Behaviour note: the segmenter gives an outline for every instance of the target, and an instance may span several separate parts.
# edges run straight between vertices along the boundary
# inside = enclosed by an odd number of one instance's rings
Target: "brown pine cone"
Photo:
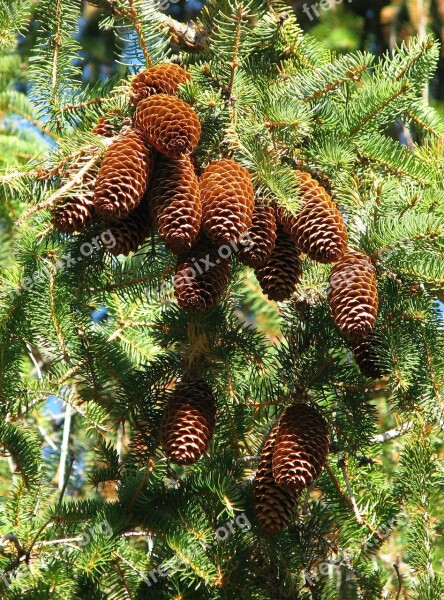
[[[298,494],[286,488],[277,485],[273,475],[272,463],[278,429],[276,424],[269,434],[264,445],[254,482],[255,510],[257,519],[262,530],[268,533],[277,533],[287,528],[292,521],[298,497]]]
[[[340,212],[325,189],[307,173],[296,171],[296,175],[300,184],[300,192],[303,205],[300,211],[295,216],[285,212],[282,208],[278,208],[278,218],[285,230],[292,238],[300,250],[313,260],[322,263],[335,263],[346,253],[348,238],[344,221]]]
[[[247,232],[251,225],[254,206],[254,191],[249,173],[244,167],[229,159],[223,159],[212,163],[206,169],[201,177],[202,221],[203,229],[208,237],[217,244],[224,244],[231,241],[236,241]]]
[[[230,273],[230,264],[229,259],[221,258],[212,244],[204,238],[193,248],[179,260],[174,279],[174,293],[179,306],[189,312],[204,312],[220,302],[224,291],[229,281]]]
[[[107,245],[106,247],[109,252],[115,256],[122,255],[127,256],[132,252],[136,252],[145,242],[152,230],[152,226],[149,211],[148,202],[142,201],[133,212],[123,219],[115,222],[108,223],[106,229],[113,237],[115,241],[115,245]]]
[[[165,63],[150,68],[141,72],[133,79],[131,87],[130,98],[133,104],[136,105],[142,100],[152,95],[159,94],[175,95],[180,84],[184,83],[192,77],[183,68],[178,65],[169,63]]]
[[[83,185],[81,194],[75,197],[68,198],[61,204],[57,205],[54,209],[52,219],[52,223],[55,229],[62,233],[68,233],[81,232],[93,222],[95,214],[94,207],[94,183],[89,187]]]
[[[63,233],[68,233],[81,232],[93,222],[95,217],[94,190],[99,167],[95,166],[83,176],[82,180],[75,195],[66,198],[59,204],[54,207],[52,214],[52,221],[54,228]],[[92,156],[87,154],[81,156],[65,170],[64,177],[68,180],[74,176],[91,160]]]
[[[276,222],[275,211],[273,207],[262,205],[255,205],[252,218],[252,224],[246,235],[241,242],[243,244],[238,253],[239,260],[244,264],[251,267],[256,267],[260,265],[270,257],[275,246],[277,229]]]
[[[285,409],[279,420],[278,429],[273,455],[273,472],[275,480],[278,485],[287,487],[295,492],[299,492],[303,489],[309,487],[319,476],[327,460],[329,448],[328,427],[322,416],[313,408],[306,404],[296,404]]]
[[[381,343],[377,338],[370,336],[359,341],[352,345],[352,349],[356,363],[358,366],[361,373],[366,377],[373,379],[380,379],[384,377],[384,368],[379,357],[378,352],[382,347]]]
[[[277,229],[277,235],[275,245],[270,257],[259,266],[255,268],[255,275],[263,291],[270,300],[279,301],[287,300],[291,297],[300,278],[302,273],[302,265],[298,250],[291,238],[283,230],[280,226]]]
[[[97,214],[107,220],[116,220],[123,219],[135,209],[144,196],[152,170],[152,164],[153,158],[152,151],[147,145],[141,133],[134,129],[127,129],[108,148],[99,171],[95,191],[95,202]]]
[[[353,338],[361,338],[367,336],[372,330],[377,319],[378,303],[377,282],[374,268],[369,257],[361,253],[349,251],[333,268],[330,276],[328,294],[328,298],[331,312],[334,319],[341,332]]]
[[[91,131],[93,134],[100,135],[106,137],[112,137],[117,134],[117,132],[111,120],[104,116],[99,118],[96,124]]]
[[[162,443],[165,454],[173,463],[181,465],[189,465],[195,463],[207,450],[214,431],[216,416],[216,403],[211,389],[207,383],[201,379],[189,379],[178,383],[168,403],[163,419],[161,429]]]
[[[159,234],[168,249],[177,254],[184,253],[192,247],[199,234],[202,212],[200,197],[199,182],[191,162],[187,156],[180,158],[170,158],[161,156],[156,163],[155,171],[150,188],[150,200],[154,223],[158,228]]]
[[[191,153],[197,145],[201,134],[201,127],[199,119],[193,108],[188,104],[176,97],[163,94],[159,94],[147,98],[139,103],[136,111],[135,120],[137,126],[153,147],[161,153],[172,158]]]

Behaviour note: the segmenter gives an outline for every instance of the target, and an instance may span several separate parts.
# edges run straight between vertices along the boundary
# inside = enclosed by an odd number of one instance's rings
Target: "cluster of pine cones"
[[[155,227],[166,247],[178,256],[174,285],[177,302],[184,310],[202,313],[221,301],[230,276],[230,255],[233,249],[241,263],[253,268],[262,290],[271,300],[284,301],[291,297],[301,277],[303,256],[321,263],[335,263],[330,276],[328,299],[332,315],[340,331],[350,339],[358,365],[366,376],[380,377],[374,342],[370,337],[377,318],[378,298],[375,271],[370,258],[349,248],[345,224],[340,212],[325,189],[307,173],[295,170],[303,206],[296,215],[256,198],[250,174],[244,167],[227,158],[210,163],[203,171],[197,163],[194,152],[201,136],[201,124],[194,109],[176,96],[179,85],[188,82],[190,75],[176,64],[163,64],[141,72],[132,82],[130,100],[135,109],[134,117],[117,132],[111,113],[102,117],[92,132],[112,139],[100,166],[85,169],[92,157],[84,155],[64,173],[66,179],[79,178],[80,194],[65,200],[53,210],[53,226],[64,234],[81,231],[95,221],[101,222],[105,230],[110,230],[116,242],[111,253],[126,255],[141,248]],[[321,415],[308,404],[296,403],[285,410],[265,442],[254,486],[257,516],[261,527],[268,532],[280,531],[290,523],[297,498],[319,475],[328,455],[328,429]],[[168,402],[161,428],[162,444],[166,455],[172,462],[182,465],[193,464],[208,448],[216,422],[216,403],[211,389],[203,379],[184,377],[177,385]]]
[[[297,403],[286,408],[278,421],[271,430],[265,442],[254,482],[254,490],[256,514],[260,527],[268,533],[276,533],[286,528],[291,522],[299,495],[318,478],[327,460],[329,445],[328,428],[322,416],[310,405],[303,403]]]
[[[271,430],[265,442],[256,475],[254,485],[256,516],[260,527],[267,533],[276,533],[286,528],[291,522],[300,493],[318,478],[327,460],[329,448],[328,428],[322,416],[311,406],[305,403],[295,403],[284,410],[278,422]],[[171,462],[180,465],[192,465],[208,450],[216,423],[216,402],[210,386],[198,376],[185,376],[176,386],[168,401],[161,425],[161,436],[164,453]]]
[[[194,109],[175,95],[179,85],[189,81],[190,75],[177,64],[162,64],[143,71],[132,81],[130,98],[135,110],[133,120],[116,135],[110,115],[102,117],[92,132],[113,138],[100,166],[85,172],[81,180],[81,193],[76,197],[66,199],[54,209],[53,224],[61,232],[81,231],[95,220],[101,220],[117,242],[110,252],[127,255],[141,247],[155,226],[165,244],[178,258],[174,281],[175,295],[180,306],[189,312],[204,312],[219,302],[229,281],[231,249],[220,251],[232,243],[239,260],[253,269],[264,292],[271,300],[284,301],[291,297],[302,274],[302,255],[322,263],[336,263],[330,277],[329,300],[332,314],[340,330],[356,343],[370,335],[376,320],[378,300],[374,267],[367,256],[349,249],[346,228],[340,212],[324,188],[306,172],[294,171],[300,186],[302,209],[295,215],[256,199],[250,175],[246,169],[231,159],[223,159],[210,163],[202,172],[193,155],[201,134],[201,124]],[[64,174],[68,178],[75,176],[91,158],[84,156]]]

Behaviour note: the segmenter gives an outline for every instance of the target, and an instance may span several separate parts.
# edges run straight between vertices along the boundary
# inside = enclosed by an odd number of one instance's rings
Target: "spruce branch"
[[[62,38],[61,32],[62,24],[61,13],[62,15],[62,0],[57,0],[55,14],[55,19],[56,27],[54,35],[54,48],[52,73],[51,90],[51,103],[56,104],[57,99],[58,77],[58,64]]]
[[[308,103],[312,102],[333,91],[343,86],[346,82],[350,80],[355,81],[359,81],[361,78],[361,74],[367,70],[369,65],[365,63],[357,66],[350,66],[349,71],[346,76],[331,82],[330,82],[323,87],[317,90],[310,95],[302,98],[303,102]]]
[[[31,557],[32,551],[40,536],[44,531],[47,527],[55,522],[54,517],[47,520],[40,526],[27,549],[24,554],[26,562],[29,563]],[[71,456],[63,485],[60,491],[59,498],[55,511],[55,516],[58,515],[62,505],[63,500],[71,474],[74,462],[74,456]]]
[[[60,107],[59,110],[61,114],[68,111],[76,111],[97,104],[102,104],[106,99],[102,97],[97,97],[75,104],[68,104]]]
[[[231,99],[233,88],[236,71],[240,65],[239,59],[240,41],[241,43],[242,20],[245,16],[242,1],[236,4],[235,18],[236,20],[236,27],[234,35],[233,49],[233,53],[231,61],[229,63],[230,73],[230,77],[227,89],[227,97]]]
[[[67,346],[65,340],[62,328],[57,315],[57,309],[55,295],[55,277],[53,272],[49,272],[49,290],[50,308],[51,316],[54,327],[60,347],[62,355],[63,360],[68,363],[70,362],[70,357],[67,350]]]
[[[382,102],[372,111],[366,115],[364,119],[353,128],[350,132],[350,136],[353,137],[355,136],[372,121],[373,121],[376,116],[388,106],[401,96],[407,93],[411,86],[409,82],[406,82],[400,89],[396,91]]]
[[[130,8],[129,13],[129,17],[135,28],[139,41],[141,47],[144,55],[146,65],[147,69],[153,66],[153,62],[150,55],[146,41],[144,37],[142,28],[137,11],[136,6],[135,0],[129,0],[129,6]]]
[[[166,32],[170,35],[172,44],[175,50],[184,50],[199,53],[203,53],[208,51],[210,43],[208,31],[202,27],[192,22],[188,23],[183,23],[176,20],[159,10],[156,10],[153,17]],[[129,9],[123,8],[120,3],[114,0],[96,0],[97,4],[112,11],[117,16],[128,18],[132,21],[133,18]],[[129,0],[132,4],[134,0]]]
[[[207,53],[210,47],[210,41],[209,32],[194,23],[182,23],[160,12],[157,16],[159,22],[168,32],[171,38],[174,50],[181,50],[199,53]]]
[[[394,439],[403,435],[411,430],[414,426],[414,421],[409,421],[397,427],[380,434],[375,435],[370,441],[371,444],[378,444],[386,442]]]
[[[396,598],[396,600],[399,600],[401,596],[402,590],[402,578],[399,567],[396,563],[392,565],[397,575],[398,581],[398,588]]]
[[[414,66],[418,61],[432,49],[435,44],[434,40],[430,36],[429,39],[422,42],[421,41],[420,50],[417,54],[410,57],[410,59],[404,66],[396,75],[395,79],[398,81],[402,79]]]
[[[425,121],[412,112],[408,110],[405,114],[410,120],[418,125],[423,129],[429,133],[444,140],[444,133],[440,132]]]
[[[343,489],[341,485],[327,461],[325,468],[330,477],[331,480],[338,492],[346,504],[352,512],[356,520],[359,525],[365,525],[373,535],[376,533],[376,529],[361,515],[357,506],[356,501],[353,494],[351,486],[349,487],[350,483],[348,480],[348,476],[344,478],[347,485],[347,481],[348,483],[347,489],[349,489],[349,493],[351,492],[352,496],[349,496]]]
[[[89,161],[85,163],[85,165],[62,186],[55,191],[50,197],[34,206],[30,208],[16,221],[15,225],[19,227],[32,215],[48,207],[52,206],[71,189],[82,182],[83,178],[99,161],[101,157],[101,152],[100,148],[96,148],[96,152]],[[113,141],[110,139],[104,139],[103,142],[106,145],[110,145]]]

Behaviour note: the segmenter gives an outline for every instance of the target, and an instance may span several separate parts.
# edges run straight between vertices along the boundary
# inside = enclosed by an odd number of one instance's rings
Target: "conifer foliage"
[[[409,597],[427,600],[444,598],[441,537],[443,508],[444,330],[440,299],[444,289],[444,124],[423,93],[435,73],[440,50],[432,37],[413,39],[380,59],[365,51],[336,56],[301,31],[292,8],[279,0],[208,0],[192,25],[174,20],[153,0],[98,0],[88,4],[63,0],[15,0],[0,15],[0,149],[0,447],[3,506],[0,528],[0,598],[223,599],[374,600]],[[115,37],[118,55],[106,57],[121,69],[107,81],[84,86],[79,33],[85,10],[93,10],[102,28]],[[36,11],[25,61],[15,42],[30,21],[31,10]]]

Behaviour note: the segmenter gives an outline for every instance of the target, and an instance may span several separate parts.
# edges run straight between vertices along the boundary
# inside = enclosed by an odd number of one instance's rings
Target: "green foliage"
[[[109,80],[83,85],[82,50],[78,35],[82,3],[72,0],[37,0],[38,27],[28,70],[13,43],[29,18],[29,2],[13,2],[0,15],[0,406],[2,415],[0,484],[6,499],[0,517],[0,595],[6,598],[105,599],[136,598],[255,599],[282,598],[332,600],[397,598],[399,582],[407,597],[435,600],[444,594],[440,573],[444,550],[439,538],[442,527],[442,431],[444,420],[444,326],[439,303],[444,287],[443,125],[438,113],[423,101],[423,89],[433,75],[440,50],[432,38],[414,39],[381,58],[359,51],[337,57],[303,31],[284,2],[208,1],[183,42],[178,25],[149,0],[97,0],[100,27],[117,33],[121,55],[111,58],[136,70],[171,59],[185,64],[194,79],[178,91],[197,111],[203,132],[196,156],[202,165],[228,155],[250,170],[257,197],[293,212],[301,206],[295,168],[310,172],[330,193],[345,217],[351,247],[369,254],[377,270],[380,303],[376,332],[378,357],[386,376],[375,382],[360,373],[348,341],[338,333],[326,302],[330,267],[303,258],[303,276],[290,302],[273,303],[262,294],[253,273],[233,259],[231,283],[222,303],[202,315],[186,314],[175,303],[172,280],[176,260],[155,236],[129,258],[111,256],[100,241],[103,230],[99,223],[77,235],[63,235],[51,228],[51,204],[83,192],[78,181],[70,187],[69,169],[86,156],[96,169],[110,141],[90,133],[99,116],[111,111],[119,124],[134,113],[128,101],[131,76],[123,70]],[[266,536],[256,524],[252,483],[264,438],[284,407],[305,393],[329,423],[331,447],[328,466],[314,487],[301,494],[292,527],[276,536]],[[177,379],[192,365],[213,388],[218,410],[216,429],[209,452],[193,466],[170,465],[159,446],[162,415]]]

